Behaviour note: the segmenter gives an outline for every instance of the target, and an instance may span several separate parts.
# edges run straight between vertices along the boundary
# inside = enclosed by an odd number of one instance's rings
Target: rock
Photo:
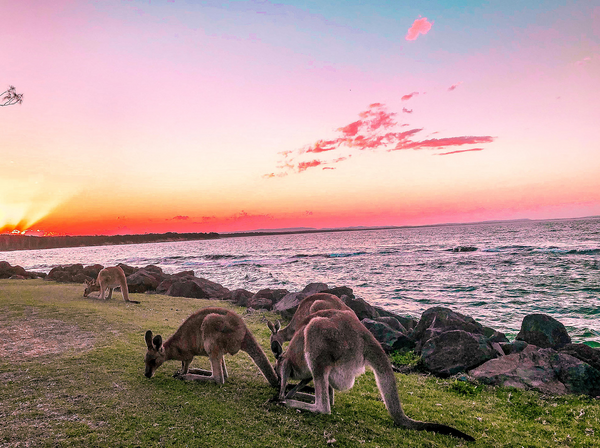
[[[558,349],[563,346],[571,343],[571,339],[564,325],[552,317],[545,314],[531,314],[526,316],[523,320],[520,331],[516,337],[516,340],[522,340],[530,344],[543,348],[551,348]]]
[[[440,335],[429,339],[425,343],[422,347],[421,352],[422,360],[425,367],[434,374],[445,377],[474,368],[496,357],[498,353],[487,338],[482,334],[474,334],[461,330],[455,330],[451,331],[447,331]]]
[[[335,287],[330,289],[326,289],[322,291],[317,291],[319,292],[328,293],[334,295],[335,295],[340,298],[342,298],[342,296],[346,296],[351,298],[355,298],[354,294],[352,289],[346,286],[342,286],[340,287]]]
[[[273,289],[267,288],[259,291],[250,299],[248,301],[249,304],[254,298],[255,302],[259,299],[267,299],[271,301],[271,306],[267,309],[271,309],[274,304],[278,302],[290,292],[285,289]],[[262,303],[267,303],[263,301]]]
[[[588,364],[596,369],[600,371],[600,349],[596,348],[592,348],[585,344],[580,343],[578,344],[568,344],[560,348],[559,352],[562,353],[568,354]]]
[[[11,278],[20,279],[21,276],[24,279],[29,279],[33,278],[42,277],[46,275],[32,272],[28,272],[22,267],[17,265],[12,267],[8,262],[4,261],[0,261],[0,279],[6,279]]]
[[[361,298],[352,298],[348,296],[342,296],[341,298],[344,303],[354,311],[357,316],[360,320],[367,319],[374,319],[380,316],[379,315],[376,309]]]
[[[468,333],[483,335],[484,331],[483,326],[477,322],[471,317],[455,312],[448,308],[442,307],[434,307],[426,310],[422,315],[412,335],[417,343],[417,352],[430,339],[448,331],[461,330]]]
[[[235,304],[239,306],[247,306],[249,299],[255,295],[251,292],[244,289],[236,289],[230,293],[230,296],[226,299],[231,301]]]
[[[399,321],[402,326],[406,329],[406,331],[410,333],[417,326],[418,320],[412,317],[408,316],[401,316],[377,306],[372,307],[376,310],[380,317],[392,317],[398,321]]]
[[[230,295],[230,291],[221,285],[203,278],[189,277],[182,277],[174,281],[167,291],[167,295],[172,296],[195,298],[200,298],[223,299]]]
[[[479,249],[477,247],[471,246],[458,246],[454,248],[453,247],[452,252],[471,252],[476,251]]]
[[[15,280],[24,280],[27,278],[21,275],[13,275],[8,279]]]
[[[522,352],[529,344],[528,344],[524,341],[514,341],[511,343],[500,343],[500,345],[505,355],[508,355]]]
[[[494,329],[486,326],[483,326],[483,333],[490,341],[500,343],[508,343],[509,341],[505,334]]]
[[[406,334],[393,328],[385,322],[377,321],[366,318],[361,321],[366,328],[372,333],[385,351],[389,353],[395,350],[406,348],[410,349],[414,348],[415,344],[413,340],[409,338]]]
[[[82,273],[90,279],[95,280],[97,279],[99,272],[105,267],[99,264],[94,264],[96,265],[90,265],[83,268]]]
[[[321,283],[311,283],[305,287],[302,291],[289,293],[284,296],[274,305],[273,310],[277,311],[285,318],[291,318],[294,314],[301,301],[305,298],[313,294],[321,292],[329,292],[327,284]]]
[[[155,291],[159,285],[159,281],[152,275],[144,269],[140,269],[127,277],[127,281],[128,289],[130,293],[144,293],[150,291]]]
[[[469,372],[471,376],[485,384],[498,385],[523,389],[534,389],[544,393],[557,395],[569,393],[596,396],[600,394],[600,372],[588,364],[568,354],[558,352],[550,348],[543,348],[533,345],[529,345],[521,352],[490,360]]]
[[[127,278],[127,276],[129,276],[138,270],[139,269],[122,263],[119,263],[117,266],[122,268]]]
[[[402,333],[407,334],[408,332],[400,322],[399,320],[394,317],[388,316],[384,316],[382,317],[378,317],[374,319],[375,321],[383,323],[387,325],[393,329]]]
[[[262,309],[271,310],[273,306],[273,301],[267,297],[255,295],[249,299],[247,304],[248,308],[251,308],[257,310]]]

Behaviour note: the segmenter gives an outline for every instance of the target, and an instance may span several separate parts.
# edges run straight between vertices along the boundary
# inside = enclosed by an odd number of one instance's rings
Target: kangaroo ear
[[[268,320],[267,321],[267,325],[270,330],[273,333],[271,334],[275,334],[277,331],[274,326],[273,323]]]
[[[152,341],[152,337],[153,335],[151,330],[148,330],[145,334],[145,341],[149,350],[153,348]]]
[[[275,356],[276,360],[278,360],[282,354],[284,352],[280,343],[276,341],[273,341],[271,344],[271,349]]]
[[[277,320],[277,322],[275,324],[275,329],[276,331],[274,332],[278,332],[280,330],[281,326],[281,324],[279,320]]]
[[[160,350],[160,349],[162,346],[162,338],[160,335],[156,335],[153,340],[153,343],[156,350]]]

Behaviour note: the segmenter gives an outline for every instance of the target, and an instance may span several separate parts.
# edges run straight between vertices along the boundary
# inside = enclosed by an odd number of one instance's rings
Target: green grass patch
[[[451,425],[474,436],[478,440],[472,445],[450,437],[427,432],[410,431],[395,427],[383,404],[371,371],[358,378],[352,391],[336,393],[332,415],[318,415],[287,408],[267,402],[275,393],[246,353],[225,357],[230,377],[224,386],[206,383],[184,382],[171,377],[180,365],[174,361],[165,363],[151,380],[144,377],[145,331],[149,329],[168,338],[189,314],[210,304],[231,308],[242,316],[272,361],[265,318],[273,320],[276,316],[270,313],[245,314],[245,309],[220,302],[153,295],[132,294],[133,299],[142,301],[140,305],[124,303],[120,298],[104,301],[82,298],[83,286],[32,280],[0,280],[0,446],[111,447],[389,447],[600,447],[600,405],[597,399],[575,396],[548,397],[514,389],[483,387],[416,374],[396,374],[398,389],[405,412],[412,418]],[[403,365],[418,362],[413,353],[398,354]],[[208,368],[208,359],[194,360],[193,366]]]

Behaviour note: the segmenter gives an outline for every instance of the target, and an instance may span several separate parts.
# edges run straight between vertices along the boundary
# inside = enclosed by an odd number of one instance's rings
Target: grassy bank
[[[246,353],[226,358],[230,377],[224,386],[206,383],[187,383],[171,378],[180,363],[172,361],[162,366],[151,381],[143,377],[145,346],[143,335],[147,328],[168,338],[191,312],[208,305],[226,306],[241,314],[271,359],[265,318],[276,318],[274,314],[243,314],[245,310],[219,302],[151,295],[132,294],[132,299],[141,301],[141,305],[125,304],[117,291],[109,302],[82,298],[82,286],[32,280],[0,280],[0,447],[25,446],[79,446],[302,447],[332,446],[337,447],[452,447],[459,446],[494,447],[600,447],[600,401],[575,396],[545,397],[536,393],[500,388],[486,388],[414,374],[397,376],[401,401],[407,414],[413,418],[449,424],[476,437],[477,442],[468,444],[447,436],[396,428],[384,407],[371,372],[359,377],[352,391],[337,393],[332,415],[315,415],[267,403],[274,393]],[[194,366],[209,368],[207,358],[194,360]]]

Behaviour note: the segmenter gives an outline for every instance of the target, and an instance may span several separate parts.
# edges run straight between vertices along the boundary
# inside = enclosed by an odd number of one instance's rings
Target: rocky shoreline
[[[340,297],[355,313],[388,353],[398,350],[413,350],[420,358],[420,367],[429,374],[485,384],[531,389],[547,394],[582,394],[594,397],[600,397],[600,349],[581,344],[573,343],[564,325],[546,314],[530,314],[523,319],[520,332],[512,342],[502,333],[479,323],[470,317],[444,307],[429,308],[417,319],[410,316],[401,316],[369,304],[363,299],[354,295],[352,289],[346,286],[330,287],[323,283],[310,283],[300,292],[291,292],[285,289],[264,289],[254,293],[243,289],[230,290],[220,284],[195,276],[193,271],[185,271],[174,274],[165,274],[160,267],[152,265],[140,268],[120,264],[126,275],[130,293],[154,293],[180,297],[225,300],[249,309],[274,311],[289,319],[303,298],[318,292],[326,292]],[[80,264],[55,267],[47,274],[26,271],[21,267],[0,261],[0,278],[26,279],[41,278],[50,281],[80,283],[96,278],[103,265],[84,266]]]

